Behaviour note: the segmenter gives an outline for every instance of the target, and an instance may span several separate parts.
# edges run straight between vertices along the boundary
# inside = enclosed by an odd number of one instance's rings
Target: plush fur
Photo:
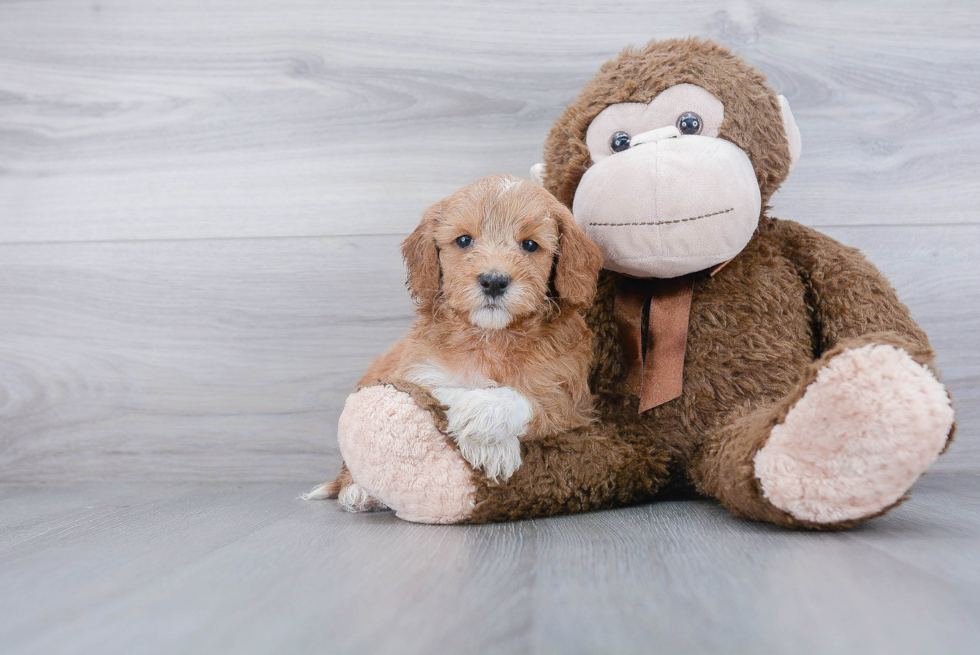
[[[447,426],[443,405],[423,397],[426,391],[403,382],[392,385],[371,386],[357,391],[348,398],[338,425],[338,440],[347,463],[357,474],[358,482],[336,486],[341,506],[349,511],[364,511],[361,507],[346,507],[342,501],[352,488],[361,488],[376,504],[390,497],[398,498],[394,508],[402,519],[424,523],[454,523],[468,520],[474,508],[475,487],[472,481],[473,472],[453,442],[443,436]]]
[[[937,378],[929,342],[887,281],[858,251],[797,223],[769,217],[764,205],[757,230],[743,251],[717,274],[695,273],[681,396],[641,414],[624,363],[612,306],[623,276],[607,270],[601,273],[594,304],[585,317],[595,336],[590,379],[598,421],[521,444],[522,466],[504,483],[475,472],[467,485],[474,509],[458,521],[496,521],[604,508],[681,494],[713,497],[738,516],[796,528],[837,529],[853,526],[893,507],[952,437],[954,425],[947,394]],[[544,183],[564,204],[571,206],[579,180],[591,164],[584,139],[591,119],[613,102],[647,102],[674,84],[691,83],[705,88],[725,104],[725,119],[718,134],[743,149],[752,161],[764,203],[788,174],[791,158],[778,98],[758,73],[726,49],[706,41],[687,39],[652,43],[607,63],[556,123],[545,144]],[[407,495],[394,487],[381,499],[401,513],[413,511]],[[365,475],[388,459],[386,453],[358,462]],[[848,389],[864,402],[861,414],[840,396],[839,389]]]
[[[586,133],[592,120],[610,104],[628,102],[648,103],[663,91],[678,84],[693,84],[709,90],[725,104],[725,119],[718,134],[744,150],[754,165],[764,204],[787,176],[791,159],[789,146],[785,138],[778,97],[765,83],[765,77],[725,48],[709,41],[694,39],[677,39],[652,43],[642,48],[627,48],[618,58],[603,65],[597,75],[590,80],[552,128],[545,145],[544,175],[546,186],[560,201],[571,207],[579,180],[592,163],[585,141]]]
[[[771,504],[764,496],[752,460],[822,368],[842,352],[871,343],[894,345],[907,351],[917,363],[932,367],[933,355],[927,341],[886,281],[857,251],[795,223],[766,218],[748,247],[716,276],[701,275],[695,285],[684,372],[684,392],[682,397],[639,415],[637,398],[629,389],[611,309],[619,275],[606,271],[601,274],[597,302],[586,316],[595,333],[596,350],[591,381],[596,393],[597,425],[583,433],[554,437],[523,453],[524,465],[506,485],[480,484],[474,520],[497,520],[610,507],[669,495],[698,493],[716,497],[737,515],[797,527],[836,528],[854,525],[854,518],[821,523],[797,517]],[[580,463],[582,449],[591,454],[587,464]],[[950,430],[949,424],[941,430],[943,443]],[[825,302],[820,308],[811,304],[816,297]]]
[[[765,499],[797,518],[822,524],[858,519],[878,512],[897,502],[924,468],[932,464],[944,446],[953,415],[949,398],[942,385],[906,352],[889,344],[871,344],[847,350],[824,365],[782,422],[774,426],[764,447],[757,452],[752,462]],[[834,407],[837,411],[829,414],[825,408]]]

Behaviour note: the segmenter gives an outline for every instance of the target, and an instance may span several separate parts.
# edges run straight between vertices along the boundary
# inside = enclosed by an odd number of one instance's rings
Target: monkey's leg
[[[355,480],[373,496],[394,510],[401,519],[430,523],[458,523],[499,521],[612,507],[651,498],[666,483],[669,452],[651,439],[630,438],[604,433],[600,425],[522,444],[522,465],[510,479],[501,483],[491,482],[479,471],[473,471],[451,439],[444,436],[446,420],[443,407],[422,389],[402,382],[363,388],[348,399],[339,424],[338,437],[345,460]]]
[[[691,472],[701,492],[715,496],[736,515],[792,527],[832,529],[849,527],[883,513],[898,503],[922,473],[944,449],[953,429],[953,414],[947,392],[928,367],[932,356],[893,334],[878,334],[845,341],[811,365],[796,391],[774,405],[744,413],[709,434]]]

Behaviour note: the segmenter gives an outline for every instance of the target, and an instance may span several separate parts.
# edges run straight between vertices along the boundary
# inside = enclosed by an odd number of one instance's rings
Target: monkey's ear
[[[790,151],[791,160],[789,170],[791,170],[799,158],[802,146],[801,134],[791,110],[788,100],[782,95],[778,95],[781,111],[783,124]]]
[[[586,235],[585,231],[574,219],[571,213],[562,204],[556,214],[559,231],[559,246],[555,268],[554,285],[560,299],[564,299],[566,307],[585,308],[593,304],[598,274],[603,262],[602,252]]]
[[[531,179],[539,185],[544,186],[545,174],[545,163],[538,163],[530,167],[530,173]]]
[[[404,241],[401,248],[408,270],[408,278],[406,284],[410,291],[415,302],[424,305],[432,304],[439,290],[441,273],[434,231],[444,207],[442,201],[427,209],[417,227]]]

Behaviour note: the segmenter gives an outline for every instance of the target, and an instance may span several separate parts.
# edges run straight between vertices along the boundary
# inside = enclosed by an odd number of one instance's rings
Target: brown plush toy
[[[406,520],[441,523],[496,521],[614,507],[687,492],[715,498],[736,515],[792,527],[831,529],[852,526],[893,508],[946,446],[954,429],[949,395],[936,377],[929,342],[886,280],[859,252],[797,223],[768,217],[766,204],[800,153],[800,137],[787,102],[765,84],[764,77],[728,50],[708,41],[689,39],[649,43],[606,63],[554,125],[545,146],[545,162],[531,171],[566,206],[602,250],[606,260],[588,322],[596,337],[590,379],[598,420],[589,426],[522,445],[522,466],[505,482],[492,482],[466,464],[444,431],[444,408],[421,389],[396,380],[357,391],[348,400],[337,432],[348,470],[334,485],[335,489],[354,481]]]

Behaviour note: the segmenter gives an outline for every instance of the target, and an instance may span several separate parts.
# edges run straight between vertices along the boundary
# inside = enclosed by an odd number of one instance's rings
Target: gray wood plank
[[[89,245],[7,246],[0,257],[0,438],[0,479],[81,480],[118,476],[128,479],[294,479],[297,470],[321,476],[326,466],[335,466],[333,432],[343,401],[372,358],[400,337],[414,319],[395,237],[365,237],[353,239],[114,243]]]
[[[976,505],[963,502],[980,494],[980,475],[928,475],[916,488],[911,501],[858,530],[844,533],[801,533],[740,520],[708,502],[669,502],[576,516],[484,526],[420,526],[399,521],[389,513],[347,515],[331,502],[300,502],[295,483],[0,485],[0,637],[6,653],[319,653],[593,653],[597,652],[774,653],[917,653],[972,652],[980,641],[980,587],[975,564],[980,547]],[[54,517],[51,509],[60,502],[78,509]],[[18,498],[21,508],[11,516],[9,498]],[[10,534],[31,537],[11,545]],[[23,511],[24,504],[38,507],[34,516]]]
[[[772,526],[745,522],[708,503],[659,503],[628,511],[586,515],[574,521],[546,523],[548,547],[539,552],[537,579],[538,605],[560,608],[545,625],[542,642],[551,646],[546,652],[646,652],[655,644],[665,652],[706,653],[805,653],[968,652],[976,643],[977,592],[973,584],[949,583],[871,548],[848,534],[813,534],[788,532]],[[892,533],[892,541],[902,544],[906,534],[919,526],[906,524],[904,534]],[[966,551],[976,555],[980,542],[974,535]]]
[[[596,68],[626,45],[690,34],[712,37],[734,47],[762,70],[793,104],[804,139],[804,158],[774,202],[778,213],[813,225],[978,223],[980,118],[975,109],[980,72],[974,63],[980,54],[980,12],[972,1],[942,2],[781,3],[704,1],[653,4],[640,0],[604,5],[587,2],[546,3],[324,2],[309,0],[256,0],[210,3],[154,0],[86,3],[53,0],[0,3],[0,242],[26,242],[405,233],[423,208],[476,177],[497,172],[525,173],[538,160],[546,130]]]
[[[980,556],[977,532],[980,528],[980,496],[977,492],[980,482],[979,476],[930,474],[923,477],[913,492],[913,501],[907,503],[903,511],[887,522],[873,522],[853,535],[856,539],[910,565],[955,585],[967,584],[980,589]]]
[[[323,478],[339,464],[334,429],[345,398],[371,359],[402,335],[413,319],[395,236],[341,238],[147,242],[0,246],[0,481],[158,480],[290,480]],[[980,225],[942,228],[894,227],[830,229],[843,242],[862,247],[890,278],[932,338],[945,379],[952,390],[960,424],[959,438],[936,465],[939,471],[980,470],[980,333],[977,327],[976,261],[980,253]]]
[[[518,524],[474,531],[460,527],[434,530],[396,520],[390,513],[355,516],[342,513],[335,503],[307,503],[296,498],[303,485],[278,483],[235,485],[121,485],[134,495],[134,507],[112,512],[96,526],[65,521],[67,534],[0,558],[0,599],[4,599],[0,633],[6,652],[121,652],[135,648],[141,653],[368,652],[464,652],[523,652],[531,614],[521,549],[512,548],[527,531]],[[75,489],[54,486],[34,489],[38,495],[75,493]],[[28,600],[17,591],[32,588]],[[96,484],[77,488],[83,495]]]

